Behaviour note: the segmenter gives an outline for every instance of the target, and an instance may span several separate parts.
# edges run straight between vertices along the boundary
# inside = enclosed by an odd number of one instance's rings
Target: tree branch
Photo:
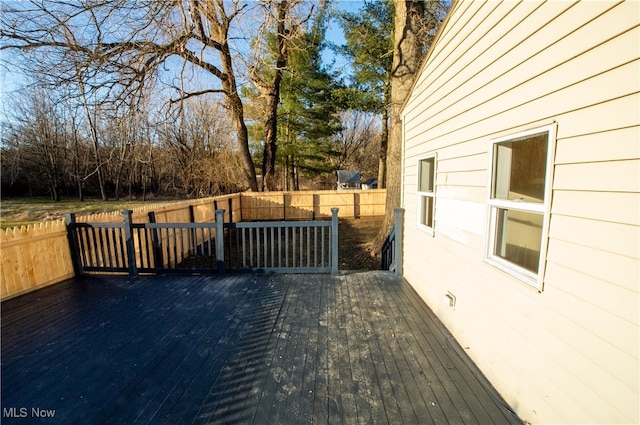
[[[226,94],[226,91],[222,89],[208,89],[210,90],[205,90],[194,92],[186,92],[182,94],[179,98],[175,99],[170,99],[169,102],[170,105],[177,103],[190,98],[200,96],[205,94],[209,94],[218,93]],[[173,88],[180,90],[179,88],[174,86]]]

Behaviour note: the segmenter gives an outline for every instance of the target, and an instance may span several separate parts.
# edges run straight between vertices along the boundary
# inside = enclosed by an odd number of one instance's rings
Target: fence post
[[[219,276],[224,276],[225,272],[224,245],[224,216],[225,210],[221,209],[216,209],[215,213],[216,219],[215,223],[216,225],[215,246],[216,252],[217,270]]]
[[[396,257],[395,261],[396,265],[396,274],[403,275],[403,218],[404,208],[394,208],[394,221],[395,233],[394,252]]]
[[[128,268],[130,282],[138,277],[138,274],[135,257],[135,246],[133,238],[132,217],[132,210],[122,209],[121,214],[123,215],[124,223],[124,229],[125,235],[127,256]]]
[[[338,213],[339,209],[334,207],[335,208],[331,208],[332,215],[331,234],[331,271],[332,275],[337,275],[339,269],[338,264],[339,260],[338,251],[339,244],[338,243]]]
[[[80,260],[80,255],[81,255],[79,246],[77,242],[76,230],[75,223],[76,225],[75,213],[66,213],[65,216],[65,222],[67,231],[67,235],[71,254],[71,259],[75,277],[83,274],[82,266]]]

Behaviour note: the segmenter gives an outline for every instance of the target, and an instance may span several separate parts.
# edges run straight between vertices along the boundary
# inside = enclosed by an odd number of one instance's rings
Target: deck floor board
[[[214,276],[143,276],[130,285],[122,276],[90,276],[64,282],[2,303],[2,423],[25,423],[22,412],[32,419],[32,409],[56,410],[46,423],[139,424],[240,424],[428,424],[521,423],[406,281],[388,272],[363,272],[336,276],[317,274],[283,274]]]

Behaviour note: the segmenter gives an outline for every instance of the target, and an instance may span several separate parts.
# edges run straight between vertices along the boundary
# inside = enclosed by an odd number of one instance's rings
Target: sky
[[[341,45],[345,43],[345,40],[342,27],[334,20],[329,23],[325,37],[327,41],[331,42],[337,45]],[[349,12],[355,12],[362,7],[364,0],[335,0],[334,4],[338,11]],[[328,49],[324,51],[323,59],[327,64],[335,60],[334,70],[342,70],[348,66],[348,63],[346,59],[342,57],[337,57]]]
[[[6,107],[6,100],[11,97],[14,92],[19,91],[20,87],[24,84],[24,80],[11,66],[11,53],[6,51],[0,50],[0,112]],[[326,64],[333,64],[331,70],[345,73],[349,73],[349,64],[345,57],[337,56],[330,50],[326,49],[323,54],[323,59]],[[337,21],[333,20],[328,23],[326,37],[327,41],[340,45],[345,42],[342,30]],[[363,0],[334,0],[332,4],[339,11],[346,11],[353,12],[358,10],[363,4]],[[5,5],[16,0],[0,0]]]

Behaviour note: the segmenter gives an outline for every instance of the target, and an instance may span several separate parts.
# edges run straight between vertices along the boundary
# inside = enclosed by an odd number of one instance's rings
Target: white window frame
[[[434,153],[429,155],[419,158],[417,162],[417,182],[416,186],[417,200],[417,224],[418,228],[422,229],[433,235],[435,230],[435,209],[436,199],[435,195],[436,191],[437,161],[437,154]],[[421,162],[429,159],[433,159],[433,191],[427,192],[420,190],[421,174]],[[432,216],[432,225],[429,226],[421,222],[424,215],[424,205],[423,198],[432,198],[432,204],[431,202],[432,210],[431,212]]]
[[[487,225],[485,253],[485,261],[503,271],[517,278],[542,292],[545,269],[548,240],[548,235],[552,190],[552,181],[554,160],[556,132],[556,124],[551,124],[502,137],[491,140],[490,149],[490,159],[488,171],[487,212],[488,221]],[[496,144],[523,138],[544,132],[548,133],[547,148],[546,169],[544,187],[544,203],[525,202],[521,200],[492,199],[494,180],[494,168]],[[499,209],[513,210],[534,213],[542,215],[543,221],[540,246],[540,256],[538,266],[538,274],[494,254],[494,249],[496,241],[498,213]]]

